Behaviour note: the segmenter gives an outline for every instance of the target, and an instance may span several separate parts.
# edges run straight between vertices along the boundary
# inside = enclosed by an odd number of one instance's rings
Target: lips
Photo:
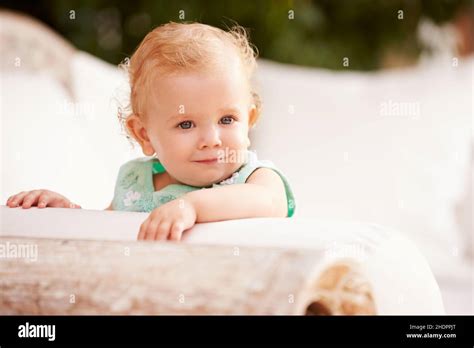
[[[194,162],[206,164],[210,164],[217,163],[218,159],[219,158],[209,158],[207,159],[200,160],[194,161]]]

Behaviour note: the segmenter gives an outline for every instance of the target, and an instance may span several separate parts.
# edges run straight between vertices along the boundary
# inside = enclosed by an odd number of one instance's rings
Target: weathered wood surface
[[[194,245],[178,243],[93,241],[0,237],[4,252],[0,257],[0,314],[241,314],[376,314],[369,282],[351,264],[335,263],[321,266],[322,254],[317,251],[290,249]],[[32,250],[37,247],[37,259],[13,257],[13,250],[29,244]]]

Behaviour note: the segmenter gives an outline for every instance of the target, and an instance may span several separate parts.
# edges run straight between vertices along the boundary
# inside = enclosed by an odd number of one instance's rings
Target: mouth
[[[194,161],[194,162],[202,164],[216,164],[218,162],[218,158],[210,158],[208,159],[201,160],[197,161]]]

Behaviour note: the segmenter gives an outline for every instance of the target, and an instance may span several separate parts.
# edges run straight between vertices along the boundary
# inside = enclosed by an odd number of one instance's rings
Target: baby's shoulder
[[[119,170],[117,182],[122,188],[128,189],[138,184],[141,186],[145,184],[147,179],[147,176],[150,172],[151,165],[153,158],[144,157],[140,157],[126,162],[127,163],[122,164]]]
[[[127,172],[133,170],[142,170],[142,169],[150,166],[150,164],[153,160],[153,158],[145,157],[140,157],[128,161],[121,165],[119,171],[122,172]]]
[[[139,165],[140,165],[152,162],[155,159],[152,157],[137,157],[139,158],[132,159],[122,164],[122,166]]]

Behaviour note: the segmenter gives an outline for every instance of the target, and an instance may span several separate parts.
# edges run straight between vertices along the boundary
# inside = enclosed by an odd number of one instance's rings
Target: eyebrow
[[[168,118],[167,122],[176,121],[180,119],[191,118],[195,116],[194,114],[182,113],[184,114],[179,113],[173,115]],[[239,112],[239,110],[236,106],[232,106],[230,107],[224,107],[219,109],[218,111],[220,114],[233,113],[235,113],[234,114]]]

